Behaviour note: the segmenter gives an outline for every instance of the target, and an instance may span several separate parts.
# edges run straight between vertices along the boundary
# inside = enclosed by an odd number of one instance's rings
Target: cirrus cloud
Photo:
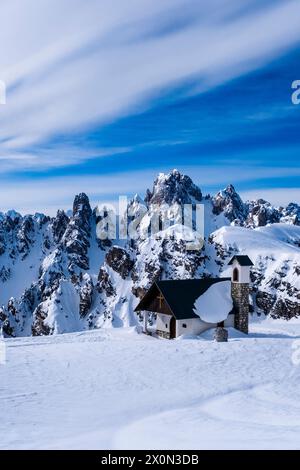
[[[300,5],[298,0],[268,1],[247,0],[241,5],[240,1],[213,0],[206,2],[191,0],[129,0],[125,2],[121,0],[39,0],[3,0],[0,7],[1,22],[0,39],[0,78],[8,84],[7,105],[0,108],[0,154],[2,169],[48,167],[57,166],[57,155],[66,155],[70,150],[69,143],[60,142],[60,154],[55,147],[51,158],[51,140],[62,134],[73,134],[111,121],[136,111],[138,106],[151,106],[151,97],[160,91],[191,79],[198,80],[197,92],[201,92],[259,67],[296,45],[300,39],[299,21]],[[90,151],[74,151],[74,163],[90,157]],[[92,155],[104,155],[101,145]],[[33,151],[36,147],[43,149],[38,153]],[[70,157],[65,164],[73,164]]]

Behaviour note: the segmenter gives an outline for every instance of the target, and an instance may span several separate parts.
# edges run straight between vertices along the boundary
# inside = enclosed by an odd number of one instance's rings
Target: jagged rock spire
[[[73,207],[73,216],[69,223],[63,238],[63,242],[66,247],[70,259],[69,268],[70,273],[74,274],[76,272],[78,275],[77,268],[87,270],[89,267],[88,250],[90,246],[89,240],[91,235],[91,224],[92,210],[90,205],[88,196],[83,192],[75,197]]]
[[[184,204],[199,203],[202,199],[202,194],[200,188],[195,185],[189,176],[181,174],[178,170],[175,169],[168,174],[161,173],[155,180],[152,192],[147,190],[145,201],[147,205],[156,204],[166,204],[170,205],[175,203]]]
[[[239,220],[242,224],[247,216],[247,208],[238,194],[232,184],[229,184],[224,190],[217,193],[212,200],[213,204],[213,212],[217,215],[223,212],[226,217],[232,222],[235,220]]]

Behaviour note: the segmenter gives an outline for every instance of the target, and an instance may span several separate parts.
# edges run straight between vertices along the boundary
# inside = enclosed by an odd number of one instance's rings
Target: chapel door
[[[171,339],[176,338],[176,320],[174,316],[172,316],[170,322],[170,337]]]

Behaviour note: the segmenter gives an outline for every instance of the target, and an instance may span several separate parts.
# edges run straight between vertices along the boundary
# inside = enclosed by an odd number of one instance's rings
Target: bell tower
[[[236,310],[235,319],[235,328],[244,333],[248,334],[249,314],[250,268],[253,264],[249,257],[246,255],[235,255],[228,264],[232,266],[231,287],[232,298]]]

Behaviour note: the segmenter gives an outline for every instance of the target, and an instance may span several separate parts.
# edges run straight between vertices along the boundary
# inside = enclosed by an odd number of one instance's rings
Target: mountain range
[[[100,219],[96,209],[91,207],[88,196],[82,193],[75,197],[72,214],[59,210],[54,218],[40,213],[24,216],[14,211],[0,214],[0,326],[5,337],[49,335],[90,329],[139,325],[140,318],[133,311],[140,297],[155,279],[184,279],[228,275],[227,263],[234,253],[248,254],[254,264],[251,274],[251,296],[250,301],[252,315],[269,315],[274,318],[290,318],[300,316],[300,205],[292,203],[285,207],[275,207],[263,199],[244,202],[232,185],[214,195],[203,195],[201,190],[189,177],[175,170],[167,174],[160,174],[156,179],[151,190],[147,189],[144,199],[137,195],[129,202],[128,209],[131,218],[139,220],[136,240],[98,240],[95,228]],[[153,214],[166,204],[176,204],[181,207],[185,204],[204,204],[205,238],[202,250],[187,250],[187,241],[180,236],[179,223],[175,216],[173,225],[153,236],[146,236]]]

